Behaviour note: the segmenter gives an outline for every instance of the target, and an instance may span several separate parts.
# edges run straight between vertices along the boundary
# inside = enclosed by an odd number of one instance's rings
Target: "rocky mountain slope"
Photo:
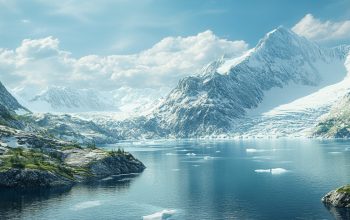
[[[321,121],[317,124],[313,134],[318,137],[333,138],[350,138],[350,93],[346,94],[340,101],[335,104],[329,113],[323,116]]]

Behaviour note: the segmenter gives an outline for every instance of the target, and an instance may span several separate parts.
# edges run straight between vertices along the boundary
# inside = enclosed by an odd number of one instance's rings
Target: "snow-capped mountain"
[[[283,27],[279,27],[269,33],[259,42],[257,46],[241,57],[233,59],[222,59],[209,64],[200,74],[182,79],[174,90],[168,95],[166,99],[143,123],[142,128],[151,127],[154,132],[160,132],[168,136],[185,137],[193,137],[241,132],[245,132],[264,121],[261,117],[270,111],[269,126],[282,114],[271,114],[289,103],[298,104],[298,100],[309,96],[300,106],[302,115],[307,107],[307,102],[315,99],[311,97],[316,97],[322,102],[319,106],[328,102],[330,100],[323,100],[322,92],[318,95],[312,95],[319,90],[340,82],[344,79],[347,74],[345,63],[349,51],[349,47],[324,48],[306,39]],[[350,84],[343,81],[341,95],[345,93]],[[257,117],[261,119],[257,121],[247,122],[243,127],[242,123],[248,119],[252,120]],[[287,119],[294,115],[286,114]]]
[[[23,104],[35,112],[75,112],[98,111],[103,110],[107,111],[112,110],[117,110],[117,107],[104,98],[98,91],[90,89],[77,89],[66,87],[52,86],[48,88],[33,96],[24,96],[27,92],[27,90],[18,90],[14,92],[16,96],[21,98],[18,100],[22,100],[25,102]]]
[[[153,108],[153,102],[161,98],[167,90],[166,88],[156,89],[135,89],[127,87],[122,87],[112,91],[98,91],[94,89],[77,89],[68,87],[52,86],[40,92],[32,92],[27,89],[16,89],[12,91],[18,99],[26,106],[34,112],[50,112],[77,113],[96,112],[109,112],[121,114],[127,112],[128,114],[147,111],[148,109]]]

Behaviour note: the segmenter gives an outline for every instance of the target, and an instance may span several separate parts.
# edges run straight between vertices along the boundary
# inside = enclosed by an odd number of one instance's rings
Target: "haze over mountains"
[[[30,110],[41,112],[63,112],[74,113],[71,118],[64,116],[49,116],[48,120],[58,121],[62,120],[77,132],[82,121],[92,121],[94,126],[99,127],[105,136],[113,136],[119,139],[138,138],[155,138],[222,137],[278,137],[282,136],[305,137],[314,135],[314,129],[320,121],[343,97],[349,93],[350,85],[348,74],[350,69],[349,46],[341,46],[330,48],[326,48],[306,39],[283,27],[278,27],[260,40],[256,47],[249,50],[241,56],[232,58],[224,56],[220,59],[213,61],[202,69],[199,73],[192,73],[180,80],[176,87],[167,95],[167,89],[159,90],[155,89],[137,90],[129,88],[122,88],[107,92],[90,89],[75,89],[67,87],[51,87],[34,95],[28,96],[19,90],[13,92]],[[127,112],[133,112],[121,118],[115,115]],[[92,131],[98,133],[98,128]],[[53,123],[46,123],[47,127]]]

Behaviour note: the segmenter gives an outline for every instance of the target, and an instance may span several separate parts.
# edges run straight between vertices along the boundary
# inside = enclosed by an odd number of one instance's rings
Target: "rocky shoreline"
[[[333,190],[328,193],[322,198],[322,202],[326,204],[326,205],[330,205],[334,207],[341,208],[350,208],[350,185],[346,185],[335,190]]]
[[[141,173],[146,168],[145,165],[131,154],[120,149],[116,151],[107,151],[94,146],[82,147],[76,144],[70,142],[66,142],[33,133],[29,133],[4,126],[0,126],[0,188],[47,188],[71,186],[77,183],[93,181],[105,178],[111,176],[115,176],[123,174]]]

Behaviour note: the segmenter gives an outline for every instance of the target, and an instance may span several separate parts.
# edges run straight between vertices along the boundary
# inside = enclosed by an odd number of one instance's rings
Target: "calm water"
[[[349,210],[328,210],[320,201],[321,197],[330,190],[350,182],[350,142],[340,141],[294,140],[262,140],[258,141],[169,141],[124,143],[105,147],[112,149],[122,146],[143,161],[147,168],[143,174],[132,178],[106,179],[94,185],[78,185],[69,190],[54,192],[50,191],[32,192],[0,192],[0,219],[139,219],[145,216],[167,209],[175,210],[175,214],[170,219],[333,219],[336,214],[340,220],[350,218]]]

